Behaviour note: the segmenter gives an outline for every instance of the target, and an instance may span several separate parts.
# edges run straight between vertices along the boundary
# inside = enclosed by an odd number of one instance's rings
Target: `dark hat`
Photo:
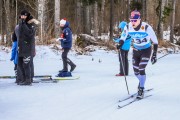
[[[20,14],[22,15],[29,16],[30,16],[30,13],[26,10],[22,10]]]

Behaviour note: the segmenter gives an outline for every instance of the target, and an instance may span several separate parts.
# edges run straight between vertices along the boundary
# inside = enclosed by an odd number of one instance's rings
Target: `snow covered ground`
[[[118,73],[119,65],[117,53],[113,51],[110,52],[99,49],[91,53],[93,56],[76,55],[72,50],[68,56],[78,65],[72,75],[77,76],[81,76],[79,80],[60,81],[57,83],[35,83],[31,86],[17,86],[12,79],[0,79],[0,120],[179,120],[180,116],[180,74],[180,54],[171,54],[161,59],[154,65],[149,62],[146,70],[147,76],[146,89],[150,88],[154,88],[154,90],[148,93],[154,95],[148,98],[134,103],[121,109],[117,109],[118,104],[118,100],[128,96],[126,87],[124,77],[115,77],[115,74]],[[37,46],[37,54],[34,59],[35,69],[35,74],[38,75],[46,74],[55,75],[62,67],[61,52],[53,51],[46,46]],[[14,75],[13,66],[14,68],[13,62],[10,61],[10,53],[3,52],[5,51],[0,49],[0,75]],[[129,76],[127,76],[127,80],[129,88],[131,94],[136,92],[138,81],[133,73],[131,61],[132,56],[130,52],[129,57],[130,69]],[[162,56],[164,54],[158,54],[158,57]]]

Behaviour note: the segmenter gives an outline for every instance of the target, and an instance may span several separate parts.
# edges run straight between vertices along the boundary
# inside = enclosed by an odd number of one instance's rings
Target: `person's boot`
[[[63,69],[58,71],[60,72],[58,73],[63,72],[67,72],[68,70],[68,62],[67,61],[63,59]]]
[[[139,99],[143,99],[144,95],[144,88],[140,87],[139,86],[137,97],[135,98]]]
[[[27,80],[18,84],[21,85],[26,85],[31,86],[32,85],[31,80],[32,79],[25,79]]]
[[[67,72],[69,70],[61,69],[63,70],[59,70],[59,74],[61,72]]]
[[[72,65],[71,66],[70,72],[74,71],[74,70],[76,67],[76,65],[74,64]]]
[[[75,71],[73,70],[77,67],[76,66],[68,57],[67,62],[71,67],[70,72]]]
[[[124,74],[119,74],[121,73],[114,75],[116,76],[124,76]]]

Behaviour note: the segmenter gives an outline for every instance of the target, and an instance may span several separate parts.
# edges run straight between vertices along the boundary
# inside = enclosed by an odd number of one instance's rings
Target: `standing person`
[[[63,69],[58,72],[68,72],[68,63],[71,67],[70,72],[72,72],[76,67],[76,65],[67,57],[68,53],[72,46],[72,32],[69,26],[70,26],[70,23],[65,19],[61,19],[60,22],[60,26],[62,30],[62,33],[59,39],[60,43],[61,41],[61,46],[63,50],[62,54],[63,68]]]
[[[21,10],[20,21],[18,26],[16,26],[15,30],[18,41],[18,80],[20,79],[22,81],[18,81],[19,86],[20,85],[31,85],[32,81],[30,80],[32,79],[31,74],[32,74],[31,71],[32,52],[32,42],[34,39],[35,32],[34,27],[30,24],[28,24],[29,19],[30,21],[30,16],[31,16],[29,12],[25,10],[23,10],[22,12]]]
[[[119,74],[116,74],[116,76],[124,76],[124,72],[126,76],[128,75],[129,67],[128,58],[128,54],[131,44],[131,40],[132,40],[130,36],[128,35],[122,46],[117,45],[116,48],[117,46],[118,51],[120,66],[120,70]],[[123,21],[119,23],[119,26],[118,26],[121,32],[122,33],[124,29],[124,28],[127,24],[127,22]],[[116,43],[119,43],[120,39],[121,38],[118,38],[114,40]]]
[[[35,34],[33,38],[32,36],[32,49],[31,47],[32,50],[31,55],[32,55],[30,64],[31,70],[31,82],[33,82],[34,72],[34,64],[33,60],[36,54],[35,45]],[[31,28],[31,26],[34,30],[35,32],[35,25],[36,27],[39,23],[39,21],[33,18],[34,17],[30,15],[27,21],[28,24],[26,25]]]
[[[10,60],[14,62],[14,68],[16,79],[15,83],[17,83],[17,68],[18,58],[17,47],[18,49],[17,44],[17,38],[15,32],[15,30],[12,35],[12,42],[13,40],[12,46],[11,59]]]
[[[145,69],[149,61],[151,57],[151,59],[152,64],[156,63],[157,59],[157,53],[158,45],[158,41],[154,31],[150,25],[146,23],[141,21],[140,14],[141,13],[135,10],[131,12],[130,21],[131,22],[127,25],[129,26],[125,26],[124,30],[120,39],[119,46],[122,46],[128,35],[129,35],[132,37],[133,41],[133,60],[132,58],[133,63],[133,67],[134,73],[138,79],[139,81],[138,89],[138,93],[137,97],[138,99],[142,99],[144,95],[144,89],[145,85],[146,77]],[[151,40],[153,44],[153,51],[152,58],[151,56]]]

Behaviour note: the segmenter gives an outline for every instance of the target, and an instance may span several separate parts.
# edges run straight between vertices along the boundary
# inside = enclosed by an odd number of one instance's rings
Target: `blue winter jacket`
[[[120,49],[125,50],[129,50],[131,45],[132,38],[128,35],[128,36],[124,42],[124,43]],[[121,23],[120,21],[118,28],[119,26],[119,30],[120,28],[123,32],[125,26],[127,25],[127,22],[122,21]],[[120,37],[113,40],[117,43],[119,43],[120,39]]]
[[[71,48],[72,46],[72,32],[69,26],[70,26],[70,22],[69,24],[68,20],[62,30],[63,34],[62,32],[63,35],[60,35],[64,37],[61,39],[61,44],[62,48]]]
[[[12,45],[12,51],[11,56],[11,60],[15,62],[13,63],[16,64],[18,63],[18,49],[17,51],[18,47],[17,44],[18,46],[17,41],[14,41]]]

